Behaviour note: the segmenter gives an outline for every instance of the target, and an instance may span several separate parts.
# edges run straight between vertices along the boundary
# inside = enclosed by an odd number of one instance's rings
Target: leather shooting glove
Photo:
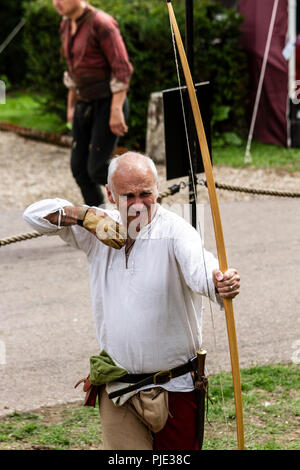
[[[86,229],[95,234],[96,237],[103,243],[108,246],[119,250],[124,246],[126,242],[127,234],[126,229],[121,225],[110,218],[97,215],[88,210],[83,221],[83,225]]]

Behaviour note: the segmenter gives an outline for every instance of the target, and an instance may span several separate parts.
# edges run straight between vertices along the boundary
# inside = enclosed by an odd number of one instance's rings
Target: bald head
[[[131,177],[135,179],[140,177],[143,178],[145,174],[151,172],[153,176],[155,185],[159,184],[158,183],[158,177],[156,168],[153,160],[146,156],[136,152],[129,151],[123,154],[112,159],[108,171],[108,185],[111,190],[114,191],[114,184],[115,180]]]

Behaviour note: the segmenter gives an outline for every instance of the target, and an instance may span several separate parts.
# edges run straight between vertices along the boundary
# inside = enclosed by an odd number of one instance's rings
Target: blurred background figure
[[[73,175],[82,193],[85,203],[89,205],[98,206],[105,202],[100,185],[105,185],[107,178],[108,161],[112,154],[119,137],[124,135],[128,130],[126,122],[128,114],[128,106],[127,93],[133,68],[129,61],[127,51],[116,21],[113,17],[101,10],[97,10],[87,3],[80,0],[53,0],[53,4],[59,14],[63,17],[60,28],[62,47],[62,52],[66,58],[68,70],[64,73],[64,82],[68,89],[67,121],[72,123],[73,144],[71,154],[71,167]]]

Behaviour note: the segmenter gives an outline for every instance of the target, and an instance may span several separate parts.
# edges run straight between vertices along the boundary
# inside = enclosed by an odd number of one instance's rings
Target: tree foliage
[[[24,80],[26,72],[26,54],[23,45],[24,30],[21,29],[19,33],[14,38],[3,51],[0,56],[0,76],[4,77],[6,81],[13,83],[20,83]],[[10,34],[23,18],[23,13],[22,0],[1,0],[1,19],[0,40],[0,44],[4,43]]]
[[[150,93],[178,86],[168,14],[165,0],[131,0],[127,3],[122,0],[92,0],[93,5],[109,13],[116,18],[125,41],[134,70],[129,95],[131,111],[130,118],[130,136],[128,144],[137,148],[144,146],[148,102]],[[239,44],[239,29],[242,19],[235,10],[229,10],[210,0],[194,0],[195,42],[195,68],[194,78],[195,82],[209,80],[213,85],[212,114],[213,131],[240,129],[243,125],[247,79],[245,57]],[[47,106],[63,115],[65,107],[66,91],[61,81],[65,65],[60,55],[60,40],[58,31],[60,18],[54,9],[50,0],[35,0],[24,3],[26,24],[24,31],[24,45],[27,55],[27,79],[35,88],[48,95]],[[174,0],[173,5],[184,39],[185,19],[185,0]]]

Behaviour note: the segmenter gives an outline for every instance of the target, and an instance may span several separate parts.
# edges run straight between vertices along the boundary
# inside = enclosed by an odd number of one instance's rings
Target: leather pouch
[[[158,387],[140,391],[129,400],[129,405],[131,409],[138,417],[151,431],[155,433],[161,430],[165,425],[169,416],[168,401],[168,392],[162,388]]]
[[[99,392],[99,386],[92,385],[90,382],[89,376],[84,379],[79,380],[74,387],[75,389],[80,383],[84,383],[83,387],[83,391],[86,393],[84,401],[84,406],[91,406],[95,407],[97,396]]]

